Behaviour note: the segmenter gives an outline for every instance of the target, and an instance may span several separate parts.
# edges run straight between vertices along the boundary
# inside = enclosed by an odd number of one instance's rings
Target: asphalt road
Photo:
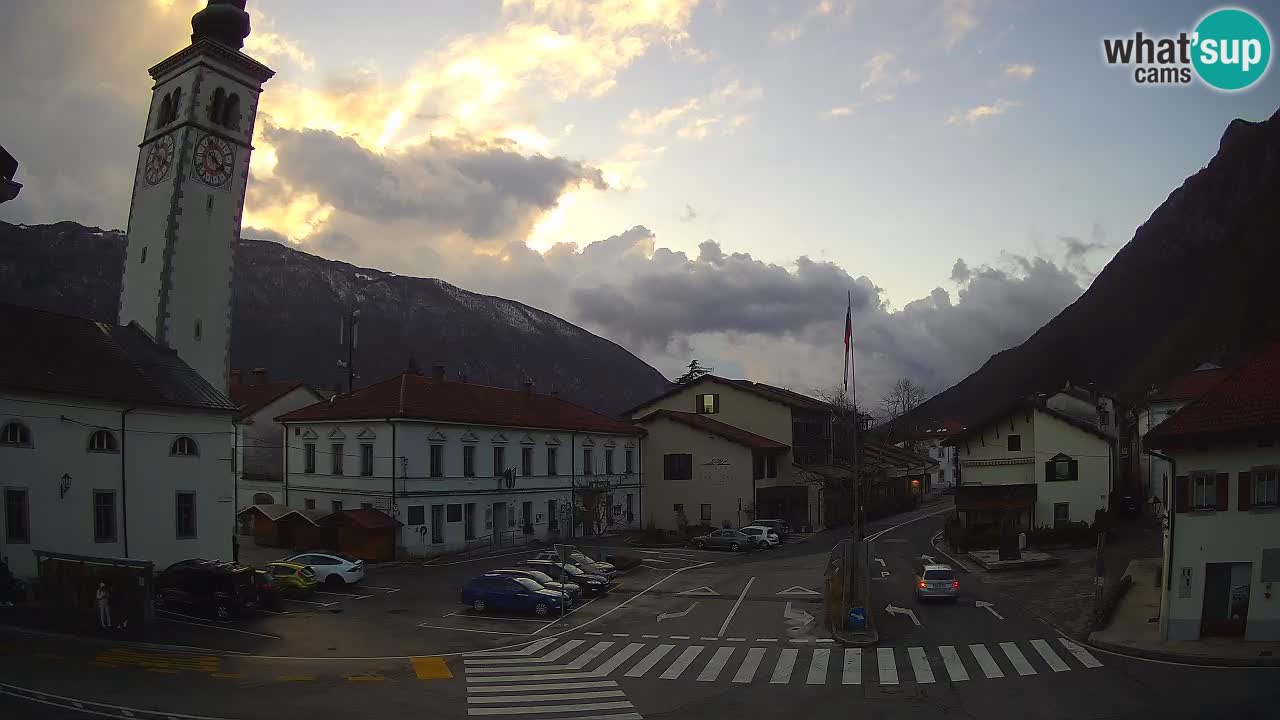
[[[626,575],[620,590],[554,623],[459,614],[453,584],[508,557],[435,568],[402,568],[369,577],[369,585],[394,589],[358,598],[338,598],[344,611],[306,610],[250,626],[276,636],[243,642],[242,651],[265,657],[200,650],[184,653],[117,643],[0,632],[0,716],[7,718],[230,718],[331,717],[346,711],[492,720],[677,718],[821,716],[1082,718],[1261,717],[1274,714],[1280,670],[1188,667],[1133,659],[1076,646],[1047,624],[991,591],[974,574],[961,574],[962,597],[956,604],[916,604],[912,598],[911,571],[924,553],[946,562],[929,544],[945,517],[934,508],[877,523],[873,553],[888,574],[874,584],[880,645],[859,651],[840,647],[821,626],[818,589],[834,535],[819,535],[766,552],[737,555],[681,549],[647,551],[644,566]],[[235,633],[195,625],[178,627],[211,642],[232,644]],[[293,658],[274,654],[283,649],[317,653]],[[888,613],[887,605],[913,612]]]

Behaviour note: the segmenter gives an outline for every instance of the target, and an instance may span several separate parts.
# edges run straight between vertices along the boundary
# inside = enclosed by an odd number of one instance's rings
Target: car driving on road
[[[738,530],[728,529],[721,529],[693,539],[692,544],[696,547],[702,549],[726,549],[733,552],[746,551],[758,548],[758,540]]]
[[[959,582],[955,571],[951,566],[942,564],[926,564],[916,573],[914,590],[917,601],[928,599],[944,599],[957,600],[959,593]]]

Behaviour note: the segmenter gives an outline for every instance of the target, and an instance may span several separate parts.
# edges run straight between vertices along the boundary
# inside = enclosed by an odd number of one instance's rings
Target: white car
[[[779,536],[773,529],[760,526],[747,526],[739,529],[741,532],[757,540],[760,547],[764,548],[778,546],[781,541]]]
[[[356,584],[365,577],[364,561],[345,554],[327,551],[315,551],[297,554],[284,561],[309,567],[316,575],[318,581],[330,586],[338,586]]]

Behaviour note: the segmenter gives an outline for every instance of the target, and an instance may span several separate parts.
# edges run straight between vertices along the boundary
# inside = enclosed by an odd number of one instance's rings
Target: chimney
[[[442,382],[446,380],[446,370],[445,365],[439,364],[432,367],[432,376],[433,380]]]
[[[465,372],[459,372],[456,374],[457,382],[464,384],[468,383],[467,382],[467,376]]]
[[[551,397],[555,398],[559,398],[561,393],[557,390],[552,390],[550,394]]]
[[[242,380],[242,371],[238,369],[233,369],[231,372],[231,385],[236,386],[241,384]]]
[[[526,395],[534,395],[534,383],[531,381],[525,381],[523,384],[524,391]]]
[[[267,369],[259,367],[252,370],[252,384],[257,385],[265,384],[267,381]]]

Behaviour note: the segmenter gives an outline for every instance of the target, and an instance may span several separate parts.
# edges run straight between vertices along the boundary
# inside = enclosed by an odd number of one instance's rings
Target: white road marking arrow
[[[1002,620],[1005,618],[1000,613],[995,610],[989,602],[981,601],[975,601],[975,607],[984,608],[997,618]]]
[[[887,566],[886,565],[885,560],[881,558],[874,558],[875,561],[881,564],[882,568]]]
[[[694,596],[717,596],[720,594],[707,586],[704,586],[687,590],[676,593],[677,595]]]
[[[922,555],[920,559],[929,564],[935,564],[935,559],[930,555]]]
[[[790,621],[798,621],[801,626],[811,623],[815,617],[803,610],[792,611],[791,602],[787,602],[784,609],[784,617]]]
[[[916,626],[921,626],[921,624],[913,610],[890,605],[886,606],[886,611],[893,615],[906,614]]]
[[[793,586],[789,588],[776,593],[777,595],[808,596],[819,596],[821,593],[799,586]]]
[[[884,570],[881,571],[881,578],[888,577],[892,574],[888,571]]]
[[[673,613],[662,613],[657,616],[657,622],[660,622],[666,619],[673,618],[679,618],[687,616],[699,603],[695,601],[689,608],[681,612]]]

